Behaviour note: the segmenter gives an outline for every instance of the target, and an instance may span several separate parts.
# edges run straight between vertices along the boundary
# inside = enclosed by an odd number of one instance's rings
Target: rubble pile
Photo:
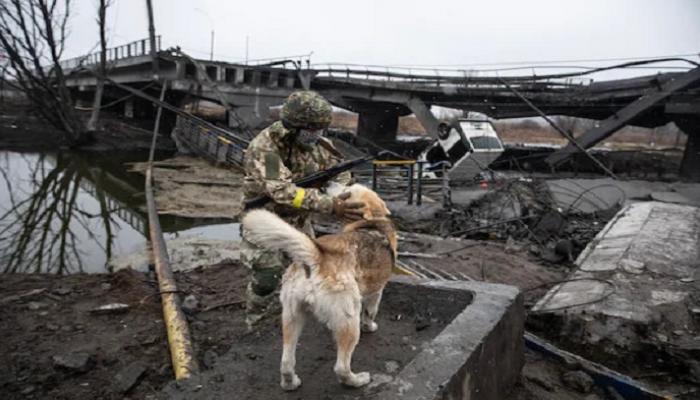
[[[544,181],[520,179],[498,183],[496,188],[468,206],[456,206],[440,211],[429,227],[423,229],[445,236],[482,240],[495,240],[505,242],[508,249],[526,249],[543,260],[552,263],[573,262],[576,257],[605,225],[619,208],[617,205],[590,213],[583,212],[573,207],[565,209],[557,206],[548,187]]]

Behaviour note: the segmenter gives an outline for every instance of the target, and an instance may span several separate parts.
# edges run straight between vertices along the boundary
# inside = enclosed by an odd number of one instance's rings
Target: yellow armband
[[[305,190],[302,188],[298,188],[292,203],[292,206],[296,208],[301,208],[302,204],[305,194]]]

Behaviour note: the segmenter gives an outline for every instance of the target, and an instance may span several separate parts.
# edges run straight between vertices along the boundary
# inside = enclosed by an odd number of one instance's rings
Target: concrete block
[[[505,398],[517,380],[524,362],[523,344],[524,322],[525,317],[522,296],[516,287],[476,282],[432,281],[422,284],[438,290],[459,290],[472,292],[474,296],[473,302],[446,327],[379,395],[380,399],[429,399],[496,400]]]
[[[677,332],[685,332],[695,326],[688,311],[693,305],[694,281],[700,277],[700,209],[696,207],[658,202],[632,203],[620,211],[581,254],[576,262],[578,270],[571,274],[570,279],[585,279],[559,285],[551,289],[533,308],[534,312],[572,346],[583,346],[593,354],[620,355],[624,357],[635,352],[643,354],[651,337],[670,338]],[[661,348],[673,345],[661,339],[656,345]],[[688,332],[689,337],[698,333]]]

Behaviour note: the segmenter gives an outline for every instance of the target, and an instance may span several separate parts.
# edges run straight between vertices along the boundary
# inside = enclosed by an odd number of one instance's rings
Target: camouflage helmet
[[[286,128],[291,128],[310,129],[314,130],[319,129],[325,129],[330,125],[332,116],[332,108],[329,102],[319,94],[313,91],[298,91],[291,94],[285,101],[282,107],[281,114],[281,120]]]

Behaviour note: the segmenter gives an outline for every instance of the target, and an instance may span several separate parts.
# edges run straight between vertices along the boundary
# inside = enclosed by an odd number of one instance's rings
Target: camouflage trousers
[[[267,316],[278,314],[274,311],[280,309],[278,297],[278,287],[285,270],[292,261],[284,253],[277,251],[271,251],[257,246],[250,242],[242,234],[241,249],[241,261],[250,271],[250,277],[247,288],[246,297],[246,322],[250,328],[256,323]],[[307,222],[302,230],[308,234],[313,232],[311,225]]]

